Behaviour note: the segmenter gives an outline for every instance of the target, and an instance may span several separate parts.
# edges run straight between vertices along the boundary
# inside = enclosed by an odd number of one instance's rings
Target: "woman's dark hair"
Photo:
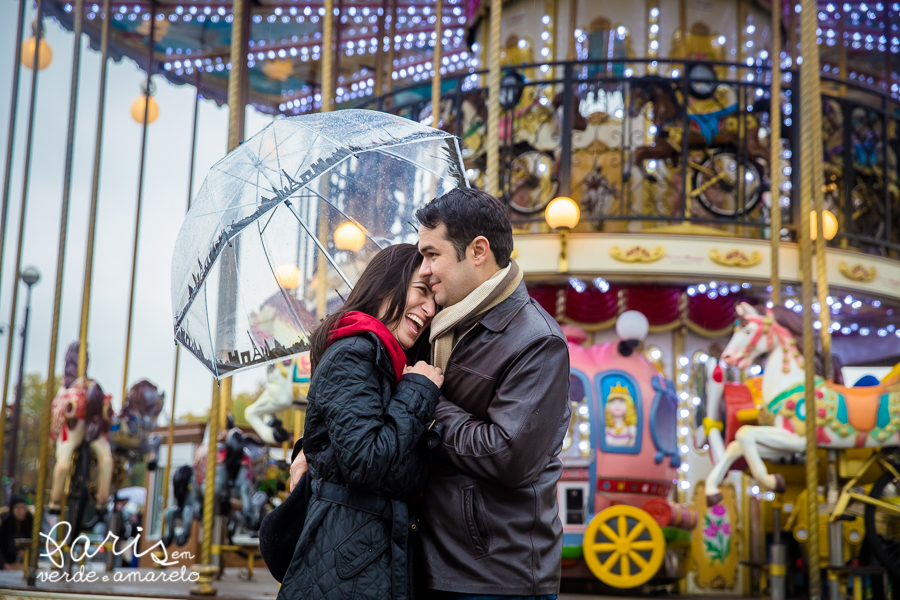
[[[403,318],[410,284],[423,259],[416,245],[404,243],[390,246],[381,250],[372,258],[340,309],[328,315],[312,333],[310,350],[311,370],[314,372],[319,361],[328,347],[330,334],[343,315],[352,311],[358,311],[379,319],[390,329]],[[386,300],[387,309],[383,319],[379,314]]]
[[[504,204],[486,192],[470,188],[455,188],[449,192],[432,200],[416,212],[416,218],[425,228],[434,229],[442,222],[447,228],[447,238],[455,248],[458,262],[464,260],[467,246],[478,236],[484,236],[488,241],[496,263],[501,269],[509,266],[513,245],[512,231],[508,211]]]

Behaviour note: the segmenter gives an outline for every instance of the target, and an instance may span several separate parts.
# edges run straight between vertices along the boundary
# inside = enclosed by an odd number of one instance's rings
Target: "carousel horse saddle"
[[[884,384],[862,387],[849,388],[826,381],[826,395],[837,394],[835,419],[843,425],[849,425],[861,433],[867,433],[877,429],[884,429],[890,424],[892,416],[891,407],[891,401],[897,402],[898,391]]]
[[[698,132],[702,135],[708,145],[712,144],[713,138],[724,128],[723,119],[736,112],[738,108],[738,104],[734,104],[716,111],[705,113],[689,113],[687,116],[690,122],[691,129]]]

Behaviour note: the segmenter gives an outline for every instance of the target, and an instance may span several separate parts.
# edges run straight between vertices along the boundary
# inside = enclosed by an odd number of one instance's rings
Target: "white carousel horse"
[[[276,417],[279,413],[291,407],[304,410],[310,379],[310,366],[309,353],[306,352],[290,360],[276,363],[269,366],[266,388],[257,400],[245,409],[244,416],[247,422],[262,439],[269,444],[281,443],[290,439],[290,435],[283,427],[283,423]]]
[[[736,327],[734,335],[722,355],[722,361],[727,365],[747,369],[759,355],[768,355],[762,382],[762,403],[758,426],[745,425],[737,430],[734,441],[727,446],[721,459],[716,462],[706,481],[707,503],[714,504],[721,500],[718,486],[734,461],[741,457],[745,458],[752,475],[760,485],[778,492],[785,490],[783,478],[777,474],[769,474],[763,461],[788,457],[806,450],[806,411],[804,395],[804,360],[791,333],[774,319],[772,311],[768,310],[765,317],[760,315],[749,304],[741,303],[735,308],[743,323]],[[852,389],[817,378],[814,395],[817,420],[817,446],[831,449],[897,446],[900,426],[900,379],[876,386]]]
[[[109,497],[113,466],[112,454],[108,437],[113,415],[110,395],[104,393],[98,383],[86,378],[79,378],[69,387],[61,389],[52,404],[51,440],[56,441],[56,463],[54,469],[50,501],[48,506],[51,513],[59,511],[65,484],[70,475],[74,453],[86,439],[97,460],[99,478],[96,498],[98,509],[105,510]]]
[[[120,477],[152,450],[149,436],[163,407],[164,397],[152,383],[143,379],[129,388],[120,413],[115,416],[109,394],[105,394],[99,384],[86,377],[77,379],[79,342],[74,342],[67,350],[65,358],[65,373],[62,387],[52,403],[51,440],[56,441],[56,462],[54,468],[49,509],[51,513],[59,510],[66,482],[71,475],[72,459],[77,450],[86,440],[97,461],[98,473],[96,505],[100,513],[104,512],[108,503],[115,465]]]

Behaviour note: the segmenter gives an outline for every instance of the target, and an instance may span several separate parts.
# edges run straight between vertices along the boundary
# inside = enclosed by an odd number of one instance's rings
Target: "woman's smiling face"
[[[426,278],[420,276],[418,270],[413,273],[407,295],[406,304],[402,318],[391,330],[394,336],[404,349],[409,349],[414,345],[422,331],[429,326],[436,311],[436,307],[434,295]]]

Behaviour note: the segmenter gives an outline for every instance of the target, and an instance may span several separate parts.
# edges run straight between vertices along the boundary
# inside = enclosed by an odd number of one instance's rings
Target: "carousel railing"
[[[782,161],[776,166],[784,173],[781,193],[771,195],[769,188],[769,88],[769,65],[668,59],[625,59],[575,61],[504,67],[500,98],[501,182],[503,200],[508,201],[516,228],[539,230],[544,206],[555,196],[567,194],[582,205],[582,221],[590,229],[600,231],[636,231],[677,224],[703,225],[745,237],[770,238],[769,208],[772,196],[782,201],[784,240],[795,239],[794,224],[799,222],[799,201],[791,202],[793,190],[799,189],[799,112],[791,109],[799,90],[799,78],[785,70],[782,97]],[[840,231],[831,244],[884,255],[900,250],[896,160],[898,130],[895,105],[887,96],[857,84],[841,81],[842,88],[823,93],[823,121],[825,125],[826,207],[838,217]],[[486,71],[443,75],[439,127],[459,137],[470,184],[483,187],[487,145],[487,106]],[[364,101],[356,106],[386,111],[431,124],[430,81],[425,80]],[[841,143],[838,154],[828,148],[836,122]]]

